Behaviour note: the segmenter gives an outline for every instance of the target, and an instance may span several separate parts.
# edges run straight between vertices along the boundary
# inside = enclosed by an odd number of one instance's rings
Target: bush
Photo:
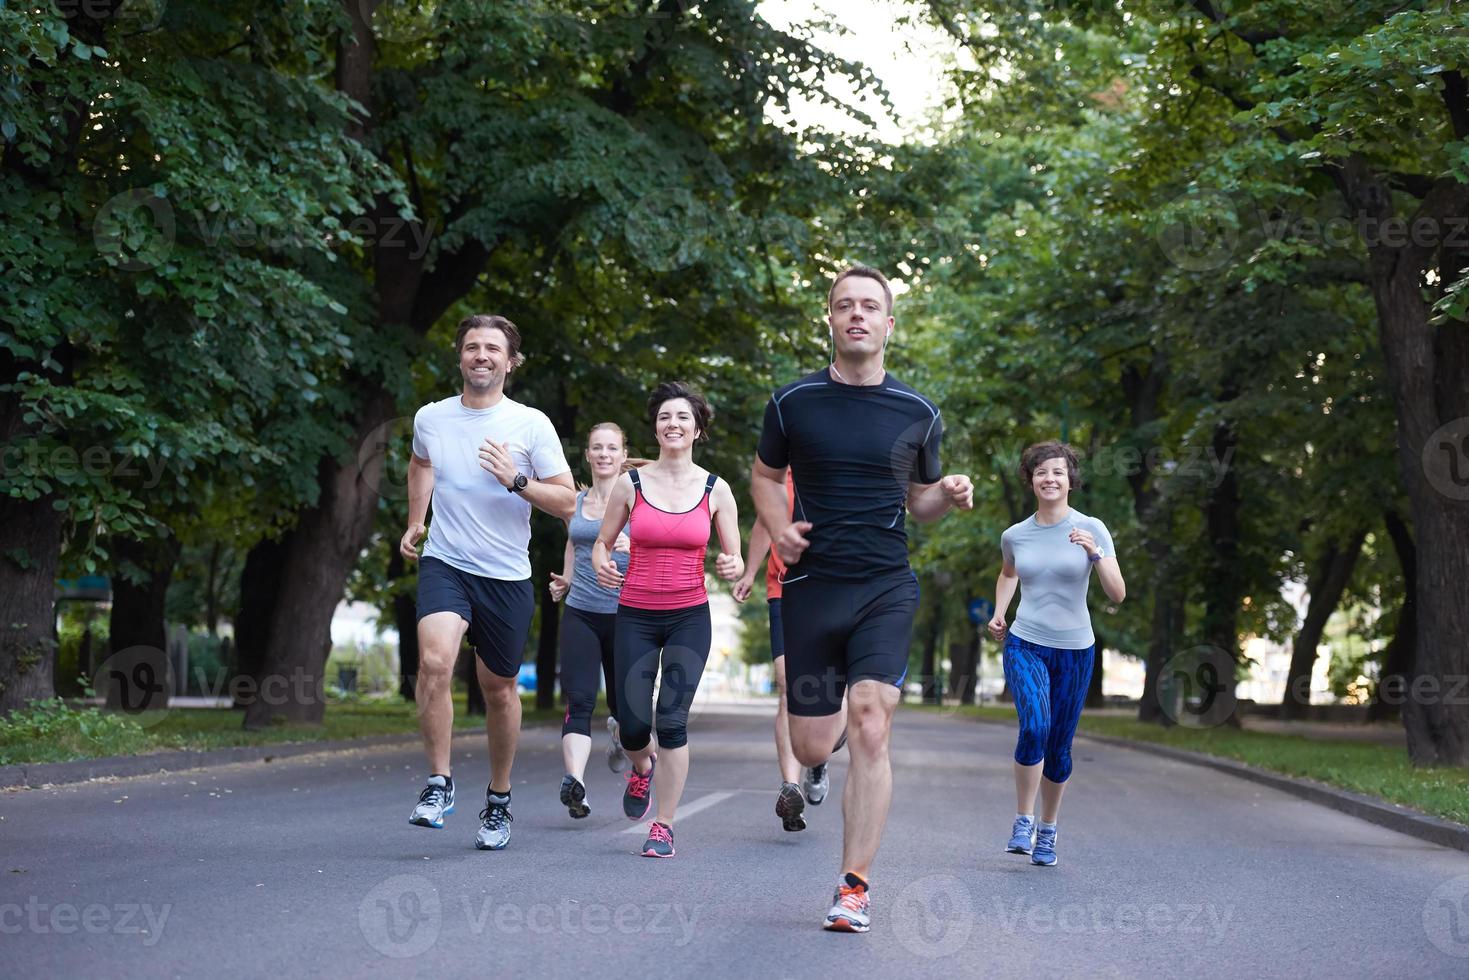
[[[30,701],[27,708],[16,711],[0,719],[0,764],[11,764],[11,749],[19,749],[36,742],[76,749],[83,754],[118,754],[125,753],[132,744],[148,741],[144,728],[123,714],[104,712],[93,708],[73,709],[60,698]]]

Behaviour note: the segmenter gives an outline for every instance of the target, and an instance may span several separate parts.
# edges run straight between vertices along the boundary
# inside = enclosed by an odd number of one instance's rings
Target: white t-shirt
[[[488,409],[470,409],[463,404],[461,396],[457,395],[423,406],[414,417],[413,453],[433,464],[432,520],[423,556],[436,558],[466,573],[494,579],[512,581],[528,579],[532,573],[528,555],[531,504],[520,494],[508,492],[493,475],[481,467],[478,452],[486,437],[508,445],[518,472],[541,481],[570,472],[556,431],[543,412],[506,398]]]

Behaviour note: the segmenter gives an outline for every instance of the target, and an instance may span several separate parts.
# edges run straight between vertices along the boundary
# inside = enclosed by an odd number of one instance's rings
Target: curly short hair
[[[1034,444],[1026,448],[1022,454],[1018,469],[1019,474],[1025,486],[1030,487],[1036,469],[1043,463],[1060,457],[1066,461],[1068,480],[1071,490],[1081,489],[1082,485],[1078,454],[1070,445],[1054,440],[1050,440]]]
[[[650,426],[656,430],[657,418],[660,409],[666,402],[676,399],[683,399],[689,401],[699,433],[695,441],[707,441],[710,422],[714,419],[714,414],[708,403],[698,391],[686,382],[678,381],[666,381],[659,384],[650,395],[647,405],[647,416]]]

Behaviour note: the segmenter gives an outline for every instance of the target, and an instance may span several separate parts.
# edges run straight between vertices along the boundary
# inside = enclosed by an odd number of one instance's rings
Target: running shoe
[[[585,802],[585,786],[572,775],[568,774],[563,777],[560,789],[560,802],[567,807],[571,817],[575,819],[585,818],[590,812],[590,807]]]
[[[505,848],[510,838],[510,829],[509,825],[512,820],[509,795],[488,794],[485,809],[480,812],[481,826],[476,836],[475,845],[477,849],[490,850],[499,850]]]
[[[1037,829],[1034,847],[1032,854],[1032,864],[1040,866],[1055,866],[1057,862],[1055,847],[1057,835],[1057,831],[1054,826],[1048,829],[1043,827]]]
[[[817,766],[806,769],[803,775],[801,786],[806,801],[815,806],[820,805],[824,800],[829,790],[829,776],[827,763],[823,763]]]
[[[802,814],[806,804],[800,787],[796,783],[783,782],[775,804],[776,815],[781,819],[784,830],[794,832],[806,830],[807,824]]]
[[[836,890],[832,907],[826,916],[824,926],[826,930],[865,933],[870,929],[870,899],[865,883],[855,875],[848,873]]]
[[[650,769],[645,773],[638,773],[635,766],[629,769],[623,800],[624,812],[628,819],[638,821],[645,817],[651,805],[652,791],[652,779],[656,764],[656,753],[650,758]]]
[[[440,775],[431,775],[410,818],[410,824],[438,829],[443,828],[443,818],[454,811],[454,787],[452,778]]]
[[[1006,853],[1030,855],[1035,845],[1036,831],[1035,822],[1033,816],[1017,816],[1012,827],[1012,835],[1006,847]]]
[[[629,760],[620,743],[617,721],[609,716],[607,720],[607,727],[609,734],[609,743],[606,751],[608,768],[614,773],[619,773],[628,768]]]
[[[675,856],[671,828],[657,821],[653,821],[650,825],[650,830],[641,853],[643,857],[664,858],[671,858]]]

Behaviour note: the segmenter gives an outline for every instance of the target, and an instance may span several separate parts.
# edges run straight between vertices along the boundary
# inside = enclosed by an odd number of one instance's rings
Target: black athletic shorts
[[[782,614],[782,598],[768,599],[770,642],[772,654],[772,661],[785,655],[784,636]]]
[[[865,582],[846,582],[803,577],[783,583],[782,614],[786,654],[786,694],[789,713],[801,716],[829,716],[839,711],[847,687],[866,678],[900,687],[906,675],[911,634],[918,603],[918,583],[912,571],[906,569]]]
[[[508,678],[518,674],[535,607],[534,592],[530,580],[507,581],[472,575],[435,558],[422,558],[420,562],[418,581],[417,620],[435,613],[448,611],[456,613],[469,624],[469,638],[480,659],[493,674]]]

